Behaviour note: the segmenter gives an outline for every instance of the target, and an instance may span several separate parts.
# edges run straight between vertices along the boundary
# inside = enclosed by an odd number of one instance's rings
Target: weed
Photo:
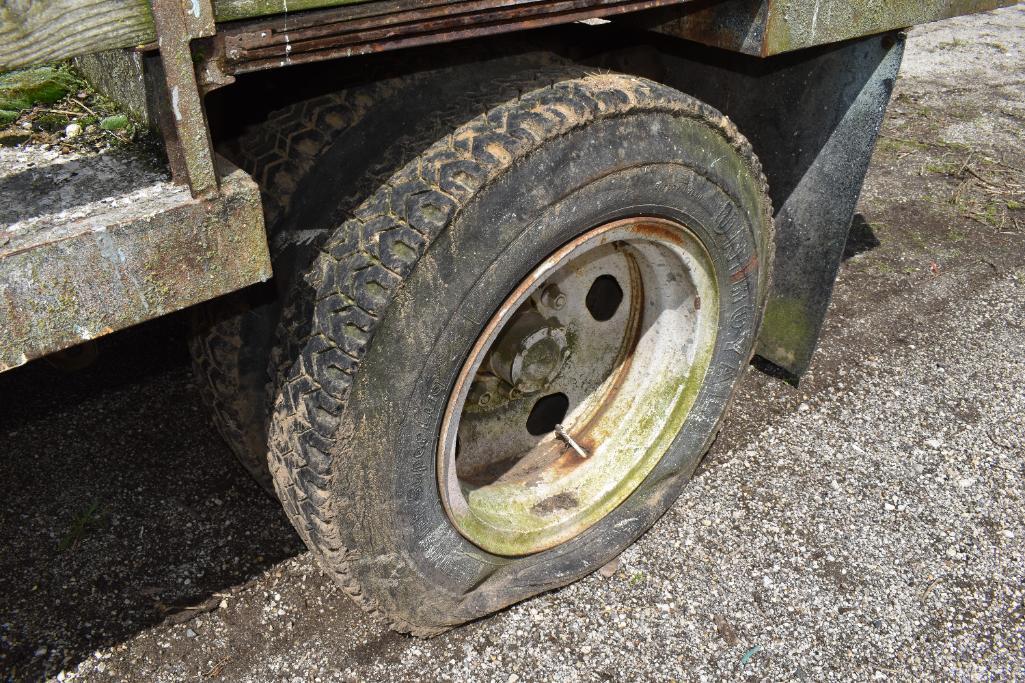
[[[91,531],[103,526],[107,519],[107,514],[102,511],[99,501],[94,501],[76,515],[72,521],[67,531],[58,544],[58,551],[64,551],[76,548],[87,535]]]

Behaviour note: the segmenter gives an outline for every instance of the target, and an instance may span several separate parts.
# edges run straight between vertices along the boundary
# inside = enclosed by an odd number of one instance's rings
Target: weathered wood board
[[[0,72],[31,65],[121,47],[128,47],[154,41],[156,37],[148,0],[4,0],[0,6]]]
[[[858,37],[877,34],[961,15],[985,11],[1015,4],[1017,0],[719,0],[682,12],[665,12],[648,17],[643,25],[662,33],[725,49],[765,57],[819,45],[835,43]]]
[[[699,11],[668,10],[655,25],[661,31],[705,43],[764,56],[847,39],[1012,4],[1014,0],[722,0],[703,3]],[[1,0],[0,5],[0,72],[38,63],[153,42],[156,38],[148,0]],[[357,3],[368,0],[212,0],[217,22],[247,19]],[[418,0],[369,0],[383,4],[416,9]],[[452,0],[453,10],[461,3]]]
[[[320,8],[331,7],[362,2],[366,0],[214,0],[215,15],[219,21],[227,21]]]
[[[0,72],[36,64],[114,49],[152,43],[156,37],[149,0],[1,0],[0,5]],[[362,0],[215,0],[213,4],[216,17],[219,22],[348,4]]]

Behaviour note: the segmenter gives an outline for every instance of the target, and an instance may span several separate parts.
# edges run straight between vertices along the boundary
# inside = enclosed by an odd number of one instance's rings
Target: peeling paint
[[[171,91],[171,100],[172,108],[176,121],[182,121],[182,115],[179,106],[179,86],[174,86]]]

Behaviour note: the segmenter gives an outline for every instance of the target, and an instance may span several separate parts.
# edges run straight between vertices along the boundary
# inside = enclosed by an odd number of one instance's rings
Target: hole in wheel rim
[[[603,274],[594,280],[586,295],[585,302],[588,311],[595,320],[602,322],[609,320],[614,316],[623,299],[623,289],[612,275]]]
[[[569,406],[568,397],[562,393],[555,393],[541,397],[534,405],[527,419],[526,426],[527,431],[533,436],[542,436],[555,430],[557,424],[561,423],[564,419]]]

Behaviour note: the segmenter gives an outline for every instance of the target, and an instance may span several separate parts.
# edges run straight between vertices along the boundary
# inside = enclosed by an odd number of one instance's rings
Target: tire
[[[305,272],[332,229],[397,170],[452,128],[479,113],[480,108],[518,96],[527,74],[537,75],[564,61],[547,51],[529,50],[521,54],[509,47],[464,65],[460,51],[433,55],[439,66],[416,73],[381,77],[368,83],[302,101],[272,113],[265,123],[247,133],[231,147],[233,160],[260,185],[275,277],[273,281],[195,308],[190,344],[194,373],[218,431],[243,467],[272,495],[273,487],[267,465],[267,431],[277,379],[294,355],[283,349],[278,331],[284,295],[290,291],[295,274]],[[322,216],[319,175],[325,162],[332,170],[331,177],[340,196],[330,200],[331,213]]]
[[[289,346],[297,356],[278,387],[270,434],[270,464],[276,490],[293,525],[321,563],[359,605],[398,631],[429,636],[587,575],[620,553],[668,510],[714,438],[740,374],[750,359],[765,300],[773,252],[771,209],[761,168],[748,143],[722,114],[680,92],[640,78],[612,74],[584,76],[570,73],[561,81],[523,93],[456,128],[397,172],[333,231],[311,269],[290,294],[294,310],[310,311],[307,323],[292,326]],[[596,227],[640,215],[684,224],[707,253],[717,290],[714,340],[687,414],[662,455],[626,498],[578,533],[542,549],[518,554],[488,551],[468,539],[446,511],[438,465],[443,416],[482,330],[534,268]],[[333,185],[325,170],[320,202],[329,204]]]

